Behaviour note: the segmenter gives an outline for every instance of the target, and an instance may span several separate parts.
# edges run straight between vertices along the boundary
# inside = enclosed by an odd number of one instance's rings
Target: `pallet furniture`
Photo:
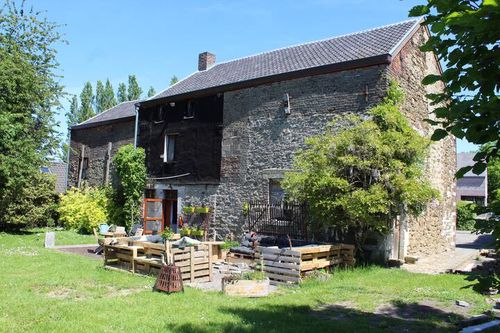
[[[124,245],[122,240],[122,244],[104,245],[104,263],[106,267],[125,269],[134,273],[151,274],[157,275],[163,266],[163,262],[162,257],[165,253],[165,245],[161,244],[137,241],[129,241]],[[212,280],[212,246],[201,244],[182,249],[171,246],[169,251],[173,258],[173,263],[182,271],[182,278],[184,282],[207,282]]]
[[[324,245],[289,248],[274,248],[258,247],[255,255],[257,263],[260,263],[262,269],[270,279],[270,283],[275,285],[278,284],[299,283],[306,272],[313,270],[330,267],[335,265],[344,266],[352,266],[354,263],[354,246],[346,244],[338,244],[336,245]]]

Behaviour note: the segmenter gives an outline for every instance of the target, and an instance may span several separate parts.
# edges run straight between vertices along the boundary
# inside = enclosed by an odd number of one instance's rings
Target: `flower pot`
[[[196,213],[203,214],[209,213],[209,208],[207,207],[196,207],[195,210]]]
[[[193,207],[185,206],[187,207],[183,207],[183,212],[186,214],[193,214],[195,211],[195,207]]]

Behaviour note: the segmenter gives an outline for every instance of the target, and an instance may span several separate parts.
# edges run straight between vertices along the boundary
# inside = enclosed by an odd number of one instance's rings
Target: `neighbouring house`
[[[56,178],[55,189],[57,193],[65,193],[67,188],[67,163],[61,162],[53,161],[55,162],[50,162],[48,166],[42,167],[40,171],[43,173],[53,174]]]
[[[80,187],[84,181],[91,186],[100,186],[110,183],[110,164],[113,156],[121,146],[134,143],[135,119],[135,103],[138,101],[128,101],[119,104],[85,121],[70,128],[70,143],[68,173],[68,187]]]
[[[470,171],[466,173],[463,177],[457,180],[457,200],[470,201],[480,205],[487,205],[487,168],[481,174],[477,175]],[[475,164],[473,158],[476,153],[469,152],[457,153],[457,170],[463,167],[472,166]]]
[[[137,103],[136,145],[145,148],[149,178],[145,202],[146,232],[151,228],[176,227],[184,206],[207,206],[211,208],[211,225],[220,234],[239,234],[247,227],[243,208],[246,202],[257,199],[280,200],[284,195],[280,182],[285,172],[292,169],[292,160],[297,150],[304,147],[304,138],[323,132],[327,124],[334,116],[352,113],[362,114],[382,100],[392,79],[396,80],[407,94],[402,111],[417,131],[429,138],[434,128],[423,120],[432,112],[425,95],[442,89],[443,85],[422,86],[421,81],[426,75],[442,71],[437,58],[431,53],[424,53],[418,49],[429,37],[429,31],[421,25],[420,18],[406,21],[360,32],[279,49],[216,64],[216,56],[208,52],[200,53],[198,60],[198,71],[149,99]],[[455,138],[450,137],[432,144],[424,172],[440,194],[440,199],[432,202],[419,218],[399,217],[395,220],[392,233],[376,242],[373,249],[385,258],[402,259],[409,255],[422,256],[454,248],[456,191],[454,176],[456,167]],[[86,134],[85,123],[72,130],[72,144],[99,147],[101,158],[94,168],[104,170],[105,143],[112,140]],[[74,180],[79,158],[77,153],[72,160],[71,167]],[[102,125],[98,125],[105,137],[108,130]],[[126,140],[131,142],[128,130]],[[94,144],[84,140],[99,141]],[[80,161],[88,155],[81,154]],[[93,179],[89,170],[87,178]]]

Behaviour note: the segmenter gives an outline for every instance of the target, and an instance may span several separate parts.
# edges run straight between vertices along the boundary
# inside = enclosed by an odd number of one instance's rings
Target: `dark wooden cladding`
[[[168,180],[172,183],[218,182],[220,178],[221,144],[222,139],[223,95],[207,97],[185,101],[178,101],[174,103],[166,103],[150,108],[140,108],[139,113],[139,122],[138,145],[144,148],[146,152],[146,163],[151,178],[174,177]],[[163,157],[165,135],[175,136],[174,161],[164,162]]]

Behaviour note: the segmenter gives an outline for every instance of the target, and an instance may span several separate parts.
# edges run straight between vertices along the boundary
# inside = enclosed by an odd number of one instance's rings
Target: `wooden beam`
[[[77,186],[79,189],[81,185],[83,168],[85,153],[85,145],[82,144],[80,154],[79,168],[78,175],[78,179]]]
[[[106,161],[106,167],[105,174],[104,185],[108,185],[109,181],[110,168],[111,158],[112,142],[108,142],[108,147]]]

